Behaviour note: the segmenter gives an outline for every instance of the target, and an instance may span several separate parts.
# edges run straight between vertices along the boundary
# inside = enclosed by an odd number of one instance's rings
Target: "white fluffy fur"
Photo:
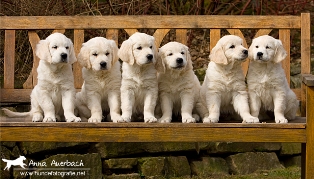
[[[74,103],[75,95],[74,80],[72,70],[72,65],[76,60],[72,42],[67,37],[60,33],[55,33],[50,35],[44,40],[40,40],[36,47],[36,54],[40,59],[39,65],[37,69],[38,75],[38,83],[31,92],[31,112],[21,113],[13,112],[6,109],[3,111],[10,117],[21,117],[32,116],[32,121],[37,122],[41,121],[46,122],[55,122],[58,118],[58,120],[64,115],[66,122],[78,122],[82,120],[74,115]]]
[[[275,119],[275,123],[286,123],[289,121],[286,119],[294,119],[295,117],[298,106],[298,102],[296,96],[289,86],[283,69],[280,62],[285,59],[286,55],[287,55],[285,50],[282,45],[281,41],[270,36],[264,35],[254,39],[249,49],[249,57],[251,60],[247,77],[248,88],[249,92],[251,112],[253,116],[259,116],[260,108],[267,110],[274,111]]]
[[[193,123],[199,120],[199,116],[194,114],[192,117],[192,112],[196,114],[196,109],[199,98],[199,92],[201,86],[198,79],[194,73],[191,59],[188,47],[180,43],[176,42],[170,42],[160,48],[156,67],[158,71],[158,78],[159,96],[160,106],[162,113],[162,117],[157,121],[163,123],[167,123],[171,122],[173,113],[176,115],[181,114],[182,118],[182,123]]]
[[[110,117],[113,122],[117,122],[121,120],[120,109],[120,91],[121,81],[120,62],[118,62],[118,48],[114,40],[108,40],[102,37],[95,37],[83,44],[79,54],[78,55],[78,62],[83,66],[82,73],[84,81],[81,91],[76,94],[76,106],[79,112],[80,117],[85,121],[88,117],[88,122],[101,122],[102,118],[102,112],[110,112]]]
[[[235,111],[239,114],[245,123],[252,123],[259,122],[258,118],[251,116],[248,101],[248,94],[246,90],[245,79],[242,71],[241,64],[248,56],[248,52],[246,48],[242,45],[243,40],[239,37],[234,35],[228,35],[221,38],[211,52],[210,55],[211,62],[209,63],[204,82],[201,88],[201,99],[204,105],[207,106],[208,112],[206,116],[203,120],[204,123],[215,123],[219,121],[220,113],[229,113]]]
[[[117,122],[130,122],[131,120],[132,114],[141,114],[143,111],[144,118],[144,122],[158,122],[154,115],[155,106],[158,94],[157,73],[155,66],[156,61],[157,57],[157,49],[156,49],[154,37],[143,33],[135,33],[127,40],[123,42],[118,52],[119,58],[123,61],[122,70],[121,99],[122,120]]]

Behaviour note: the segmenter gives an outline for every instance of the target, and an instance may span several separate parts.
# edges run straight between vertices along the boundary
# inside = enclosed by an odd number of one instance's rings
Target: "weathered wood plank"
[[[228,142],[257,142],[255,141],[264,142],[306,142],[305,129],[292,129],[270,128],[219,128],[197,127],[193,128],[179,127],[171,127],[170,131],[168,127],[126,127],[122,128],[104,127],[95,129],[90,127],[71,127],[67,128],[63,127],[3,127],[3,125],[0,129],[1,134],[0,139],[2,141],[40,141],[63,142],[140,142],[196,142],[194,141],[203,142],[213,141]],[[208,133],[210,130],[210,135],[203,135]],[[240,133],[242,137],[238,137]]]
[[[301,13],[301,74],[310,74],[310,52],[311,48],[310,41],[310,14],[308,13]],[[301,87],[301,115],[304,116],[305,116],[306,112],[306,88],[304,84],[302,84]]]
[[[155,39],[155,44],[157,48],[159,48],[161,44],[162,41],[167,34],[170,30],[171,29],[157,29],[153,35]]]
[[[187,29],[176,29],[176,41],[185,45],[187,45]]]
[[[39,60],[40,60],[37,56],[35,52],[36,52],[36,45],[39,43],[40,39],[38,35],[35,31],[28,31],[29,41],[31,45],[33,52],[33,63],[32,70],[28,78],[24,84],[23,83],[23,88],[28,89],[32,89],[37,83],[37,68],[39,64]]]
[[[220,29],[211,29],[210,32],[210,52],[212,49],[217,43],[221,37],[221,33]]]
[[[186,16],[182,15],[176,16],[159,16],[149,15],[147,16],[2,16],[0,19],[0,29],[80,29],[84,28],[95,29],[103,28],[120,29],[154,28],[170,28],[174,27],[179,28],[251,28],[257,29],[270,28],[300,28],[300,16],[276,16],[276,19],[272,16],[246,16],[218,15],[220,16],[210,15],[198,16],[192,15]]]
[[[30,96],[32,89],[0,89],[0,96],[1,102],[5,103],[6,102],[14,102],[18,103],[25,102],[30,102]]]
[[[13,89],[14,87],[14,76],[15,68],[14,70],[15,64],[15,30],[7,30],[5,31],[4,50],[4,82],[3,86],[4,88]]]
[[[307,87],[307,96],[306,105],[307,103],[306,110],[307,114],[306,115],[307,122],[306,131],[306,155],[305,174],[306,178],[313,178],[314,176],[314,129],[314,104],[314,87]]]
[[[288,83],[289,85],[290,83],[290,30],[288,29],[279,29],[279,38],[282,42],[283,46],[287,53],[287,57],[282,61],[282,66],[285,72]]]
[[[310,74],[303,74],[302,77],[303,84],[304,83],[308,86],[314,86],[314,75]]]
[[[84,80],[82,76],[82,71],[81,73],[82,68],[80,64],[77,62],[76,61],[73,65],[74,84],[74,87],[77,89],[81,88],[82,85]],[[78,55],[82,46],[82,43],[84,43],[84,30],[74,30],[74,50],[76,54],[76,56]]]
[[[118,46],[118,29],[108,29],[106,33],[106,38],[109,39],[114,40]]]

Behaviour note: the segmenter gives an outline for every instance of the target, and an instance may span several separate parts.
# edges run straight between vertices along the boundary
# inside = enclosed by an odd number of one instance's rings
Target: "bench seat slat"
[[[298,142],[302,143],[306,142],[306,131],[303,129],[269,128],[250,127],[246,128],[225,127],[213,128],[207,127],[203,125],[198,127],[181,127],[174,125],[170,127],[130,127],[132,126],[124,127],[101,127],[95,128],[88,126],[83,128],[84,124],[80,127],[64,127],[60,126],[46,127],[31,126],[23,127],[6,127],[2,126],[0,129],[1,135],[1,141],[47,141],[56,142],[60,141],[67,142],[196,142],[194,141],[203,142],[213,141],[228,142],[257,142],[255,141],[264,142]]]
[[[271,28],[301,28],[300,17],[298,16],[278,16],[274,19],[273,16],[254,16],[253,20],[251,16],[244,16],[221,15],[217,16],[213,15],[195,16],[159,16],[149,15],[147,16],[15,16],[2,16],[0,19],[0,28],[3,29],[81,29],[87,27],[91,29],[98,29],[105,28],[120,29],[157,28],[169,28],[171,27],[182,28],[244,28],[255,29],[260,28],[262,29],[266,27]]]

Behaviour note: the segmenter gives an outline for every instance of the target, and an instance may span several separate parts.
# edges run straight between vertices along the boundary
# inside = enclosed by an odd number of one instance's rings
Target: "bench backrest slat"
[[[301,25],[300,16],[276,16],[276,18],[273,16],[238,16],[220,15],[188,16],[181,15],[177,16],[156,16],[150,15],[148,16],[2,16],[0,19],[0,29],[75,29],[83,29],[87,28],[92,29],[100,29],[104,28],[113,29],[129,29],[150,28],[154,29],[167,28],[176,28],[180,29],[199,28],[221,29],[222,28],[227,29],[234,28],[261,29],[265,28],[284,29],[300,29]]]
[[[4,59],[4,88],[11,89],[15,88],[14,87],[14,76],[15,68],[14,70],[15,64],[15,30],[6,30],[5,32],[5,36]]]

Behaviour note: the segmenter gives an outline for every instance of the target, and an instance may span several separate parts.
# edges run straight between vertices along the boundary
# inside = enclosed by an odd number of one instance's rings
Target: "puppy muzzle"
[[[68,55],[65,53],[61,53],[61,62],[63,63],[67,63],[68,61],[68,57],[67,59]]]
[[[102,61],[101,63],[100,61],[100,69],[102,70],[106,70],[107,68],[107,62]]]

